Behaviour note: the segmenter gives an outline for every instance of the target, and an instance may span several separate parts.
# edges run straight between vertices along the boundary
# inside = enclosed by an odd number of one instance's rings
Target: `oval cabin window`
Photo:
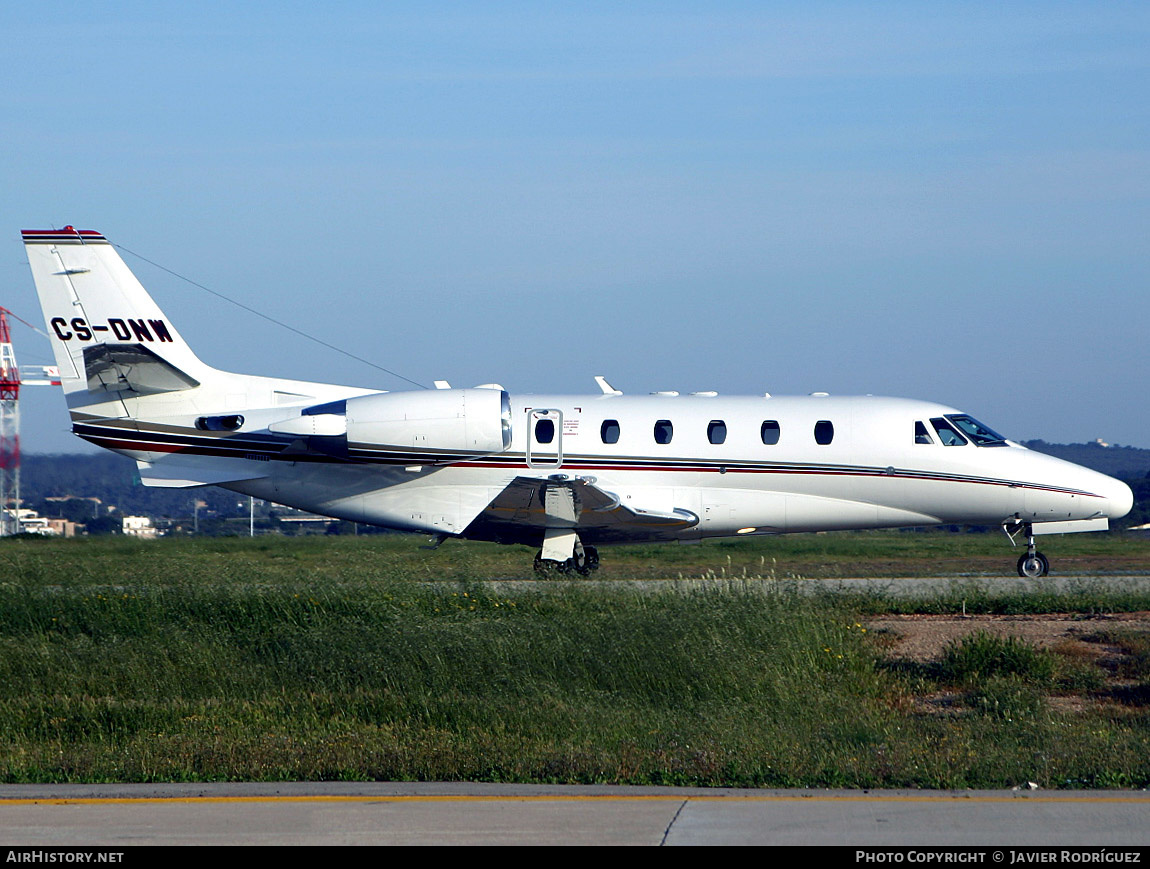
[[[537,443],[542,444],[549,444],[553,442],[555,435],[555,425],[553,421],[548,419],[541,419],[536,422],[535,429],[535,438]]]
[[[815,442],[820,445],[828,445],[832,442],[834,435],[834,429],[832,421],[821,420],[815,423],[814,432]]]

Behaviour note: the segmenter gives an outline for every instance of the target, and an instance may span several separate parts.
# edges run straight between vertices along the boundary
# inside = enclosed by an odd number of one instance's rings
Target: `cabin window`
[[[604,444],[614,444],[618,443],[620,436],[620,426],[618,420],[605,420],[601,426],[601,439]]]
[[[535,439],[538,444],[548,444],[552,443],[555,437],[555,426],[554,421],[547,419],[540,419],[536,422],[535,429]]]
[[[244,417],[241,415],[228,415],[224,416],[214,416],[197,418],[195,422],[195,427],[200,430],[209,431],[234,431],[239,429],[244,424]]]
[[[654,426],[654,438],[656,443],[661,444],[669,444],[673,436],[673,427],[671,421],[667,420],[658,420]]]
[[[922,421],[915,421],[915,438],[914,442],[917,444],[933,444],[933,439],[930,435],[925,425]]]
[[[935,429],[942,444],[947,446],[956,445],[965,445],[967,442],[959,432],[948,422],[942,418],[931,418],[931,422]]]
[[[774,445],[778,444],[780,436],[780,426],[778,422],[773,420],[763,421],[761,427],[761,436],[762,442],[766,445]]]
[[[721,420],[712,420],[708,425],[707,433],[710,444],[724,444],[727,434],[727,428],[725,422]]]
[[[826,420],[821,420],[816,422],[814,429],[814,437],[817,444],[822,445],[828,445],[832,442],[834,435],[834,431],[833,422]]]

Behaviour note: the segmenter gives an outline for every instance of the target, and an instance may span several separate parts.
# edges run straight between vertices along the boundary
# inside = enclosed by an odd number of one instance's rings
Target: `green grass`
[[[999,677],[1012,677],[1018,681],[1036,684],[1047,684],[1053,679],[1055,672],[1055,659],[1052,654],[1038,649],[1014,636],[998,637],[984,631],[977,631],[951,643],[943,651],[939,667],[939,679],[953,683],[969,684]]]
[[[882,595],[800,595],[791,583],[742,580],[737,561],[769,563],[764,543],[620,551],[615,571],[643,574],[662,553],[701,552],[718,564],[707,572],[737,577],[708,585],[685,583],[488,582],[529,577],[528,550],[452,544],[430,553],[405,538],[301,539],[6,541],[0,547],[0,782],[276,780],[464,780],[705,785],[709,786],[998,788],[1033,780],[1048,787],[1143,786],[1150,784],[1150,719],[1138,701],[1077,715],[1056,713],[1046,697],[1059,671],[1040,677],[1042,656],[979,639],[953,655],[976,662],[943,677],[885,667],[882,650],[863,632],[860,613],[891,607]],[[967,691],[960,715],[923,715],[913,698],[925,688],[953,683]],[[1083,590],[1073,604],[1084,608],[1150,608],[1150,597]],[[819,559],[857,559],[871,539],[835,541],[828,534]],[[900,548],[901,535],[872,538],[879,547]]]

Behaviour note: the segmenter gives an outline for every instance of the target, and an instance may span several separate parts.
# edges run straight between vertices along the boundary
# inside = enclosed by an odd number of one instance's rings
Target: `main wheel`
[[[1020,557],[1017,564],[1018,575],[1025,578],[1035,578],[1047,576],[1049,572],[1049,563],[1047,558],[1041,552],[1035,552],[1034,555],[1024,554]]]
[[[534,569],[537,575],[541,578],[548,578],[558,574],[566,574],[570,568],[570,559],[566,562],[562,562],[550,559],[543,559],[541,553],[535,555],[534,564]]]
[[[590,575],[592,570],[586,553],[567,561],[570,566],[570,571],[577,573],[581,576],[586,577]]]
[[[598,569],[600,564],[599,555],[596,547],[590,546],[586,546],[584,550],[586,561],[586,567],[590,572]]]
[[[590,576],[593,571],[598,569],[599,565],[599,557],[596,547],[578,547],[576,556],[567,562],[570,567],[569,572],[575,572],[584,577]]]

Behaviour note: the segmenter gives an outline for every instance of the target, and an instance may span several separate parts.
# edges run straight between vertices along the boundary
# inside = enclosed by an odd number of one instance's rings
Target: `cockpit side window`
[[[925,424],[921,421],[916,421],[914,425],[915,444],[933,444],[933,439],[929,433]]]
[[[978,446],[1007,446],[1005,438],[967,414],[952,414],[945,417],[951,422]]]
[[[935,429],[942,444],[947,446],[958,445],[964,445],[968,442],[945,418],[931,418],[931,422]]]

